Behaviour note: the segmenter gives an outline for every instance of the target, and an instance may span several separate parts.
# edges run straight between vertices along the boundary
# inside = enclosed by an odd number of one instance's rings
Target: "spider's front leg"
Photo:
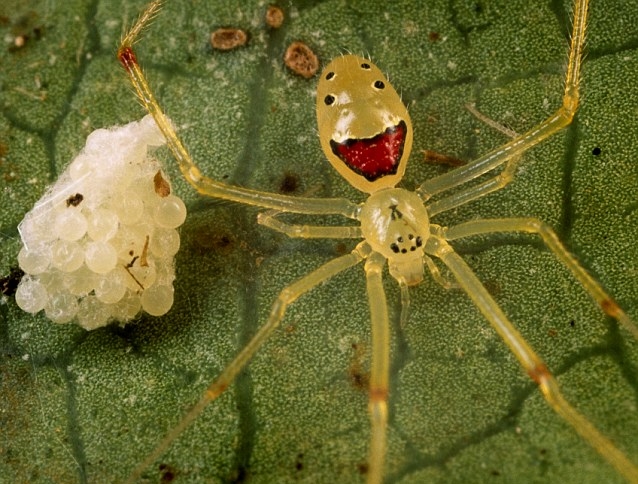
[[[570,50],[562,106],[551,116],[533,128],[496,149],[468,164],[426,181],[418,187],[417,192],[425,201],[435,195],[466,183],[514,159],[570,124],[578,108],[580,75],[585,39],[588,6],[589,0],[576,0],[574,8],[574,16]],[[445,198],[436,203],[442,205],[435,211],[440,212],[468,202],[506,186],[513,177],[513,172],[500,179],[499,177],[461,192],[463,195],[449,200]]]
[[[310,198],[294,197],[227,185],[202,174],[176,132],[172,124],[157,101],[139,64],[133,46],[142,32],[159,12],[162,1],[156,0],[150,3],[134,25],[124,37],[118,49],[118,58],[125,70],[143,106],[154,118],[179,166],[184,177],[197,191],[203,195],[281,211],[311,214],[337,214],[350,218],[356,218],[358,205],[345,199]]]
[[[511,157],[507,160],[503,169],[498,175],[479,184],[458,191],[437,201],[432,202],[428,206],[428,213],[432,217],[438,214],[455,208],[499,190],[503,188],[511,182],[514,178],[521,156]],[[478,119],[490,127],[508,136],[513,139],[519,136],[516,132],[500,124],[484,115],[476,109],[473,104],[468,104],[465,108]]]
[[[256,220],[259,224],[284,234],[289,237],[294,238],[344,238],[342,239],[350,238],[359,239],[363,238],[360,226],[321,226],[289,224],[277,218],[282,212],[277,210],[273,210],[259,213]]]

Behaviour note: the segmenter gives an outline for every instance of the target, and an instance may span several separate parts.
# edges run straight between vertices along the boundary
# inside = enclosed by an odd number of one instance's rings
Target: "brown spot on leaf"
[[[528,374],[536,383],[540,385],[550,374],[548,369],[545,364],[541,363],[532,368],[528,370]]]
[[[364,369],[365,349],[362,345],[356,343],[352,343],[352,348],[354,352],[348,368],[348,373],[351,384],[356,389],[363,392],[367,392],[369,388],[369,384],[370,376],[368,371]]]
[[[38,14],[34,11],[30,11],[13,22],[11,29],[13,40],[11,44],[8,48],[8,52],[17,52],[28,46],[32,40],[36,41],[41,39],[44,33],[44,27],[40,22]]]
[[[275,5],[269,5],[266,12],[266,18],[265,16],[266,23],[270,28],[277,29],[282,26],[285,16],[283,10],[279,7]]]
[[[210,42],[212,47],[217,50],[228,51],[242,46],[246,44],[248,40],[248,35],[244,30],[237,28],[220,28],[211,33]]]
[[[307,79],[312,78],[316,73],[319,67],[319,61],[317,57],[310,47],[304,43],[296,40],[289,45],[284,55],[284,62],[287,67],[295,73]]]
[[[281,193],[287,194],[296,192],[299,186],[299,179],[298,175],[290,172],[286,172],[280,184],[279,189]]]
[[[177,476],[177,471],[173,466],[166,464],[160,464],[159,467],[161,477],[160,478],[160,483],[170,483],[174,481]]]

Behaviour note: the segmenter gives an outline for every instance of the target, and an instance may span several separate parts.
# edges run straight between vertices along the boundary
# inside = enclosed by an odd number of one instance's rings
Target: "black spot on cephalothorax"
[[[397,220],[402,218],[403,216],[403,214],[398,210],[397,205],[391,205],[388,207],[391,211],[391,219],[393,220]]]
[[[416,235],[412,233],[408,233],[406,242],[406,237],[402,236],[397,236],[394,242],[390,245],[390,249],[396,254],[405,254],[409,252],[414,252],[423,245],[422,237]]]

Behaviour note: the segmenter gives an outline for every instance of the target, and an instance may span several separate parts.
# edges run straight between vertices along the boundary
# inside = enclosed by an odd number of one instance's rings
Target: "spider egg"
[[[184,222],[186,215],[186,207],[181,199],[173,195],[169,195],[169,196],[162,198],[156,207],[154,213],[154,219],[157,225],[164,228],[172,229],[178,227]]]
[[[52,250],[52,263],[55,267],[64,272],[72,272],[78,269],[84,261],[84,252],[82,246],[77,242],[72,242],[60,239],[53,243]]]
[[[119,219],[114,211],[106,209],[99,209],[92,212],[89,218],[88,223],[87,231],[90,238],[96,241],[105,241],[110,239],[118,232]]]
[[[21,249],[18,255],[18,261],[20,266],[27,274],[31,274],[33,275],[42,273],[49,267],[50,261],[50,246],[43,246],[37,250],[28,250],[25,246]]]
[[[131,291],[127,291],[123,297],[115,304],[112,305],[112,315],[115,320],[122,321],[126,321],[135,317],[140,311],[142,306],[139,295]]]
[[[109,306],[102,303],[99,300],[96,296],[88,296],[80,301],[77,314],[78,322],[84,328],[89,330],[98,328],[107,324],[111,314]]]
[[[103,274],[108,272],[115,268],[117,261],[117,254],[115,248],[107,242],[91,242],[86,244],[85,253],[85,260],[87,267],[96,273]]]
[[[154,316],[165,314],[173,304],[174,257],[180,246],[178,228],[185,220],[186,208],[183,202],[173,194],[159,163],[147,155],[149,148],[164,144],[164,139],[151,116],[121,127],[97,130],[90,134],[84,148],[58,180],[25,216],[19,227],[23,246],[18,255],[18,262],[27,275],[21,281],[16,292],[16,303],[27,312],[36,313],[44,309],[45,316],[56,323],[66,323],[74,320],[87,330],[98,328],[112,321],[127,322],[135,318],[142,310]],[[161,279],[157,273],[157,267],[161,268]],[[158,180],[162,183],[158,191],[156,184]]]
[[[143,293],[141,298],[142,308],[151,315],[160,316],[168,312],[173,303],[173,287],[165,285],[157,285],[150,288]]]
[[[57,214],[53,224],[53,229],[58,238],[69,241],[75,241],[83,237],[87,229],[87,223],[86,219],[82,213],[72,208],[69,208]]]
[[[158,257],[172,257],[178,252],[180,244],[179,233],[173,229],[157,229],[155,232],[153,237],[150,242],[150,249],[153,254]]]
[[[130,190],[123,194],[123,196],[118,198],[112,202],[112,208],[121,223],[128,225],[132,225],[139,221],[144,211],[144,205],[141,199],[134,191]]]
[[[78,305],[77,298],[68,293],[59,293],[50,296],[44,309],[46,316],[52,321],[60,324],[69,322],[75,317],[78,311]]]
[[[98,279],[98,275],[89,269],[86,265],[82,265],[79,269],[67,275],[64,282],[64,286],[67,292],[72,295],[80,297],[85,296],[95,289]]]
[[[35,313],[43,309],[46,304],[48,297],[46,289],[40,282],[29,277],[24,277],[21,281],[16,291],[15,297],[17,305],[26,312]]]
[[[127,289],[124,283],[124,279],[125,275],[116,269],[115,270],[108,272],[98,279],[94,291],[97,298],[104,303],[109,304],[117,303],[123,298],[126,293]]]

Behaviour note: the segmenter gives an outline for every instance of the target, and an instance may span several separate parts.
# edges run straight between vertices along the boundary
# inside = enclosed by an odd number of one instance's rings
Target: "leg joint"
[[[527,372],[530,377],[537,384],[542,387],[546,385],[547,381],[552,377],[547,367],[544,363],[537,363],[532,367],[527,370]]]

